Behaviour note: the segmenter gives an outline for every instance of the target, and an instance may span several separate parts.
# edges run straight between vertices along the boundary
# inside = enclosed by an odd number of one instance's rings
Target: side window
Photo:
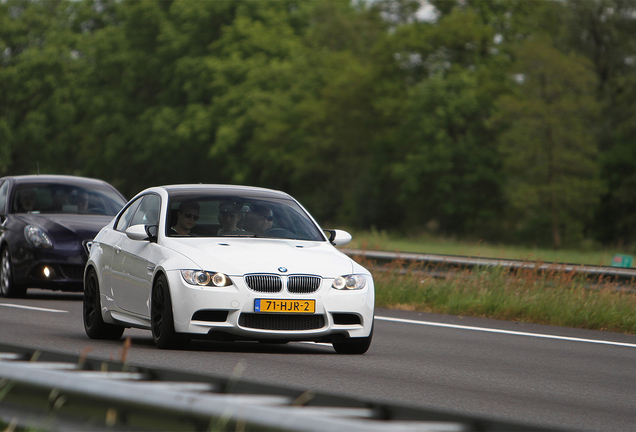
[[[0,186],[0,214],[6,214],[7,212],[6,205],[7,201],[8,187],[9,183],[8,181],[4,181]]]
[[[158,225],[161,200],[158,195],[151,194],[143,197],[140,205],[135,213],[130,225]]]
[[[118,231],[124,231],[128,226],[143,197],[140,197],[129,205],[123,213],[119,217],[114,228]]]

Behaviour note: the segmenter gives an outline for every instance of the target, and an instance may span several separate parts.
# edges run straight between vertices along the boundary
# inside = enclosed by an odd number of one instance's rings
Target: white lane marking
[[[51,309],[35,307],[27,306],[12,304],[6,304],[0,303],[0,306],[10,307],[24,309],[32,310],[49,312],[62,313],[68,313],[68,311],[62,310]]]
[[[532,333],[496,329],[450,324],[446,324],[433,322],[404,319],[389,317],[376,316],[373,318],[380,320],[404,323],[431,326],[451,328],[485,332],[507,334],[540,338],[561,340],[590,343],[610,345],[629,347],[636,348],[636,344],[616,342],[611,341],[588,339],[551,335]]]

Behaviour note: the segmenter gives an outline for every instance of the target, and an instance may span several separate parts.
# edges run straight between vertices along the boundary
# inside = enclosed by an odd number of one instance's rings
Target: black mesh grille
[[[248,287],[253,290],[259,292],[269,293],[273,293],[280,292],[282,288],[282,282],[280,277],[276,275],[245,275],[245,281]]]
[[[284,330],[288,331],[309,330],[319,329],[324,327],[324,315],[294,315],[272,314],[264,314],[242,313],[239,319],[239,325],[243,327],[249,328],[271,330]]]
[[[311,293],[316,291],[320,286],[321,278],[316,276],[289,276],[287,283],[287,288],[289,292],[294,293]]]

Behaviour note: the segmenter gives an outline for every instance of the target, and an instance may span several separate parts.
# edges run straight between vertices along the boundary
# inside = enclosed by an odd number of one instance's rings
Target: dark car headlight
[[[41,228],[37,226],[31,225],[25,226],[24,233],[25,237],[28,243],[34,247],[39,248],[53,248],[53,243],[51,239],[47,233]]]
[[[340,290],[358,290],[364,288],[366,285],[366,279],[365,275],[352,274],[354,275],[350,275],[340,276],[335,278],[332,284],[332,288]]]
[[[188,284],[200,286],[209,286],[222,287],[229,286],[233,284],[229,276],[222,273],[205,271],[189,270],[181,270],[181,274],[183,278]]]

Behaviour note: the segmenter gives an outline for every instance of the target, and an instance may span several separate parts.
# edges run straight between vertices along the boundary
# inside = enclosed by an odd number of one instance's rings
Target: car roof
[[[204,191],[220,195],[242,194],[247,193],[252,196],[266,198],[279,198],[292,199],[290,195],[284,192],[265,188],[249,186],[235,185],[211,184],[179,184],[177,185],[168,185],[160,186],[160,188],[165,189],[169,194],[172,192],[182,192],[186,193],[191,192],[195,193]]]
[[[93,183],[94,184],[109,184],[103,180],[78,176],[62,175],[19,175],[17,176],[7,176],[1,179],[0,180],[10,179],[16,183],[48,183],[53,182],[72,185]]]

